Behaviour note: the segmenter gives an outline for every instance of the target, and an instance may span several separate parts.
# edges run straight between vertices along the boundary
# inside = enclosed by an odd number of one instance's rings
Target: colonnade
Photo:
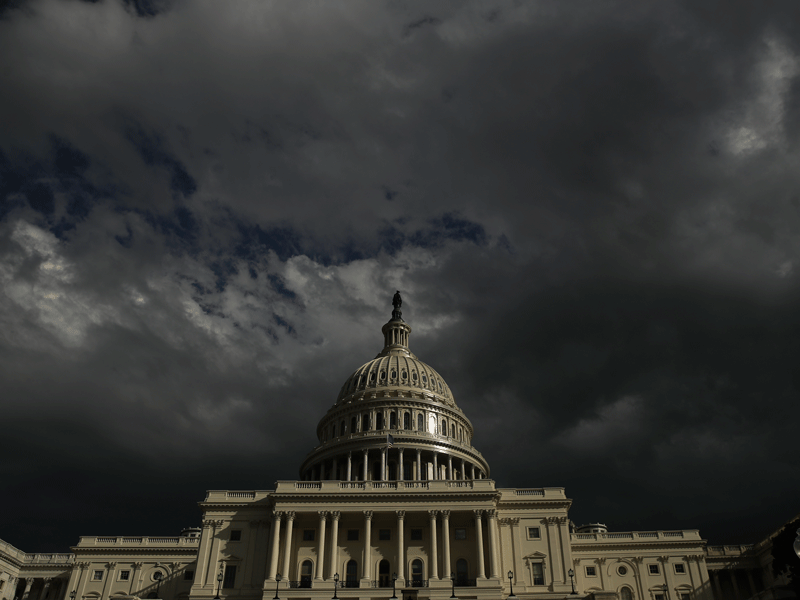
[[[477,509],[472,511],[475,535],[475,545],[469,561],[474,567],[473,579],[487,579],[487,574],[491,578],[499,578],[499,538],[496,509]],[[427,563],[427,579],[433,580],[449,578],[451,572],[455,571],[451,557],[450,510],[427,510],[429,537],[426,557],[415,557]],[[274,511],[272,517],[270,548],[267,567],[267,578],[274,582],[278,573],[283,573],[283,579],[291,579],[293,564],[297,551],[293,544],[293,528],[297,515],[296,511]],[[317,511],[316,562],[313,573],[316,581],[332,580],[334,574],[341,571],[340,563],[339,525],[342,511]],[[374,518],[382,513],[365,509],[361,514],[363,521],[364,558],[360,571],[361,579],[369,582],[377,578],[372,571],[375,555],[372,542],[372,529]],[[394,514],[396,533],[393,539],[396,546],[397,562],[393,569],[399,580],[404,580],[407,557],[405,541],[406,510],[395,510]],[[485,551],[483,535],[484,521],[487,528],[488,556]],[[278,571],[281,547],[283,551],[282,570]],[[441,540],[441,572],[439,558],[439,540]],[[326,536],[330,524],[330,539]],[[348,517],[357,513],[343,513]],[[387,556],[385,548],[382,556]],[[281,533],[285,524],[285,533]]]
[[[66,587],[67,579],[62,577],[20,577],[16,578],[12,576],[8,581],[9,590],[3,594],[3,597],[13,600],[63,600],[66,595]],[[41,582],[41,586],[37,585],[37,582]],[[34,591],[34,587],[39,588]]]
[[[332,480],[353,481],[404,481],[485,479],[486,474],[480,466],[461,457],[439,452],[410,448],[398,448],[393,452],[385,448],[350,451],[338,457],[322,460],[306,469],[303,475],[303,480],[310,481]]]

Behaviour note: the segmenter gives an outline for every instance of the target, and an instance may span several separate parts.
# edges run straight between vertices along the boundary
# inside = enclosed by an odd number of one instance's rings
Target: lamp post
[[[278,594],[278,590],[279,584],[281,580],[281,576],[280,573],[277,573],[275,578],[276,580],[276,593],[273,600],[280,600]]]
[[[157,584],[157,588],[156,593],[158,598],[160,598],[160,583],[163,577],[163,574],[159,571],[157,571],[154,575],[155,580],[156,578]]]
[[[391,599],[392,600],[397,600],[396,591],[396,586],[397,574],[395,571],[392,576],[393,589],[393,593]]]
[[[451,573],[450,577],[452,582],[452,586],[451,599],[456,599],[455,592],[455,573],[451,572]]]
[[[223,579],[223,575],[222,570],[220,570],[217,575],[216,577],[218,584],[216,596],[215,595],[215,600],[219,600],[220,598],[220,592],[221,586]]]
[[[574,579],[574,575],[575,573],[573,569],[568,569],[568,574],[570,577],[572,589],[571,595],[577,595],[577,593],[575,590]]]
[[[339,574],[337,572],[334,576],[334,592],[333,599],[331,600],[338,600],[337,591],[339,578]]]
[[[513,577],[514,575],[512,571],[509,571],[507,575],[509,579],[510,585],[510,591],[509,600],[516,600],[516,597],[513,592]]]

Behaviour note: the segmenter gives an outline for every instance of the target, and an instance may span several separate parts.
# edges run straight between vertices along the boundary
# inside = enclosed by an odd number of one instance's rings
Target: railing
[[[365,482],[340,482],[340,488],[345,489],[365,489]]]
[[[25,563],[30,564],[65,564],[74,562],[75,558],[74,554],[25,554],[24,559]]]
[[[355,579],[356,580],[346,580],[339,583],[339,586],[345,588],[359,588],[360,584],[359,580]]]
[[[476,579],[457,578],[455,581],[455,587],[476,587],[477,583]]]
[[[199,544],[200,538],[196,537],[121,537],[81,537],[78,545],[83,547],[93,545],[137,546],[156,545],[190,546]]]
[[[424,579],[409,579],[405,581],[405,587],[417,588],[428,587],[428,581],[430,580]],[[402,581],[401,579],[397,581]]]
[[[296,482],[295,487],[298,489],[321,489],[321,482]]]
[[[346,435],[327,440],[317,445],[306,457],[311,456],[319,449],[339,442],[371,437],[378,438],[385,438],[387,433],[396,438],[396,443],[403,441],[397,438],[406,436],[414,438],[429,438],[442,441],[454,446],[464,448],[468,454],[472,454],[483,460],[483,456],[479,451],[469,443],[462,442],[454,438],[445,435],[435,434],[425,431],[397,429],[382,429],[363,432],[350,433]]]
[[[687,531],[672,531],[638,532],[616,532],[594,533],[573,533],[571,537],[574,541],[625,540],[650,539],[661,539],[661,540],[673,538],[690,539],[700,540],[699,532],[695,530],[689,530]]]
[[[289,581],[289,589],[307,588],[312,588],[312,583],[311,579],[303,579],[298,581]]]
[[[238,498],[255,499],[256,495],[254,491],[250,492],[242,492],[244,491],[236,492],[232,492],[228,491],[226,496],[229,498]]]
[[[540,496],[544,496],[545,494],[544,490],[540,489],[519,489],[515,490],[515,495],[527,495]]]
[[[356,493],[366,491],[375,491],[384,493],[405,492],[414,493],[415,491],[448,492],[453,489],[472,489],[480,491],[495,491],[493,480],[485,479],[481,480],[424,480],[412,481],[400,480],[378,481],[346,481],[334,480],[312,481],[299,481],[293,480],[277,482],[276,493],[292,493],[296,491],[311,493],[318,491],[324,493]],[[543,491],[541,495],[546,495]]]

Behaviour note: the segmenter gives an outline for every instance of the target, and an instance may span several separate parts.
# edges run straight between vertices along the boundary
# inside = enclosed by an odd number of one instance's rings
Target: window
[[[466,560],[462,558],[457,560],[456,567],[456,585],[463,587],[468,586],[468,565]]]
[[[102,581],[103,577],[103,571],[101,570],[95,570],[93,573],[93,578],[92,576],[93,581]]]
[[[119,580],[122,581],[129,581],[130,577],[130,571],[128,570],[121,570],[119,574]]]
[[[336,437],[336,424],[333,424],[331,430],[331,437],[332,439]]]
[[[352,588],[357,588],[359,585],[357,570],[358,570],[357,563],[355,560],[349,560],[346,566],[346,574],[345,587]]]
[[[457,540],[465,540],[466,538],[466,528],[455,528],[454,533],[454,539]]]
[[[649,574],[653,575],[657,575],[661,572],[660,571],[658,564],[648,564]]]
[[[390,414],[390,429],[395,430],[397,429],[397,413],[393,411]]]
[[[303,531],[303,541],[314,541],[315,537],[315,530],[311,529],[307,529]]]
[[[194,571],[192,570],[188,570],[184,571],[184,580],[187,581],[193,581],[194,579]]]
[[[5,580],[0,580],[0,590],[2,590],[5,586]]]
[[[347,531],[347,540],[350,541],[358,541],[359,539],[359,530],[357,529],[351,529]]]
[[[626,566],[622,565],[621,565],[617,567],[617,572],[620,576],[624,576],[627,574],[628,570]]]
[[[410,531],[410,539],[415,541],[422,540],[423,538],[423,530],[421,529],[416,529],[412,528]]]
[[[379,540],[383,541],[387,541],[391,539],[391,530],[389,529],[379,529]]]
[[[361,424],[361,430],[364,431],[369,431],[370,429],[370,419],[369,414],[365,413],[362,417]]]
[[[240,541],[241,539],[241,530],[231,530],[230,533],[230,541]]]
[[[529,540],[540,539],[540,528],[538,527],[528,527],[527,530],[527,536]]]
[[[343,419],[340,424],[340,435],[345,435],[346,431],[346,427],[345,422]]]
[[[164,577],[164,573],[161,571],[159,571],[158,570],[153,573],[152,578],[153,580],[157,581],[161,581]]]
[[[690,600],[691,596],[690,597],[690,593],[680,592],[678,592],[678,596],[679,600]]]
[[[411,565],[411,583],[412,587],[421,587],[423,584],[423,562],[419,559],[415,559]]]
[[[455,426],[451,424],[451,437],[455,438],[456,436],[455,430]]]
[[[664,594],[655,594],[654,596],[654,600],[665,600]]]
[[[224,573],[223,588],[234,588],[236,573],[236,566],[230,565],[226,565]]]
[[[405,412],[403,416],[403,429],[407,430],[411,429],[411,420],[409,412]]]
[[[586,566],[585,569],[586,576],[593,577],[597,576],[596,570],[596,566]]]
[[[392,581],[390,575],[390,565],[388,560],[382,559],[379,564],[379,569],[378,586],[382,588],[391,587],[392,585]]]
[[[684,574],[686,573],[685,566],[683,563],[675,563],[674,566],[674,570],[676,574]]]
[[[531,568],[533,579],[533,585],[545,585],[544,578],[544,574],[543,563],[532,563]]]
[[[300,588],[310,588],[311,586],[313,564],[310,560],[306,560],[302,563],[301,567]]]
[[[633,600],[633,595],[631,589],[628,587],[624,587],[620,589],[620,600]]]
[[[424,429],[424,418],[422,414],[418,414],[417,423],[417,430],[419,431],[423,431]]]
[[[351,418],[351,433],[355,433],[357,430],[357,416],[356,418],[355,416]]]
[[[376,430],[380,430],[383,429],[383,415],[381,412],[377,412],[379,413],[376,413]]]

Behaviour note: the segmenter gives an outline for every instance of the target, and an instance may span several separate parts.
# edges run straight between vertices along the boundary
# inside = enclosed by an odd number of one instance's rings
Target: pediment
[[[543,553],[536,551],[523,557],[523,559],[532,560],[540,560],[545,559],[547,555]]]

